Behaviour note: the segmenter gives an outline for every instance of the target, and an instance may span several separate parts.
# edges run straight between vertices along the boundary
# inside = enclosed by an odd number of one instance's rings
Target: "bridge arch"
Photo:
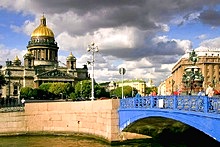
[[[195,128],[201,131],[210,136],[216,140],[220,141],[220,117],[218,118],[215,117],[210,114],[207,115],[207,114],[202,113],[198,114],[198,112],[183,112],[171,110],[161,109],[153,109],[155,110],[149,109],[128,109],[124,110],[119,110],[119,123],[120,131],[121,131],[130,124],[136,121],[144,118],[153,117],[163,117],[168,118],[179,121]]]

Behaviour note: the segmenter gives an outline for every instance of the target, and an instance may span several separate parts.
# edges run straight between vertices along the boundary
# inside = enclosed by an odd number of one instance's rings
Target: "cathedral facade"
[[[20,59],[16,56],[13,61],[6,61],[6,66],[1,67],[1,74],[3,74],[8,84],[2,87],[2,97],[11,97],[18,98],[20,90],[20,88],[25,87],[37,88],[43,83],[54,82],[58,82],[71,83],[73,86],[79,81],[90,79],[87,66],[85,65],[81,68],[76,68],[76,58],[71,54],[66,58],[66,62],[65,67],[59,66],[58,53],[59,48],[55,40],[53,31],[47,27],[46,23],[46,19],[43,15],[40,21],[40,25],[32,32],[30,41],[28,42],[27,49],[27,53],[23,57],[23,66]]]

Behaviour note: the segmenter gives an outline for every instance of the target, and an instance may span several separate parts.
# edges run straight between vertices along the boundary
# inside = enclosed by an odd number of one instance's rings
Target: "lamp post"
[[[10,79],[11,73],[9,69],[7,69],[5,74],[5,75],[8,79],[8,98],[10,98]],[[7,68],[10,66],[11,66],[11,61],[7,60],[6,63]]]
[[[82,97],[82,81],[80,81],[81,89],[81,99]]]
[[[63,93],[60,93],[61,99],[63,99]]]
[[[98,46],[95,45],[95,43],[90,43],[92,44],[88,45],[87,51],[92,53],[92,61],[91,62],[87,62],[91,64],[92,68],[92,76],[91,81],[92,85],[91,98],[92,102],[94,99],[94,65],[95,59],[94,58],[95,52],[98,52],[99,51]]]
[[[119,72],[122,76],[122,100],[124,97],[123,84],[123,75],[124,75],[126,71],[125,68],[121,67],[120,69],[119,67]]]
[[[19,77],[18,90],[18,105],[20,105],[20,96],[21,86],[20,79]]]
[[[134,94],[133,87],[134,83],[133,85],[133,79],[132,82],[132,98]]]

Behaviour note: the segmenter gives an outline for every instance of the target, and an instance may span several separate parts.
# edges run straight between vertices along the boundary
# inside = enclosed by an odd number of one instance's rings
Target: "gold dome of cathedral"
[[[35,29],[31,35],[31,37],[54,37],[54,35],[53,31],[46,26],[46,18],[43,16],[42,15],[41,21],[39,22],[41,22],[39,26]]]

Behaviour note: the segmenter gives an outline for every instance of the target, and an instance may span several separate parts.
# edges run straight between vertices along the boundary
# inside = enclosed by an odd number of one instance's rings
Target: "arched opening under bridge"
[[[211,137],[199,130],[193,127],[179,121],[173,119],[162,117],[147,117],[135,121],[127,126],[127,127],[123,129],[124,132],[128,132],[141,134],[150,136],[154,139],[156,140],[160,140],[161,143],[165,145],[179,144],[190,145],[203,145],[208,142],[212,145],[215,145],[220,143]]]

